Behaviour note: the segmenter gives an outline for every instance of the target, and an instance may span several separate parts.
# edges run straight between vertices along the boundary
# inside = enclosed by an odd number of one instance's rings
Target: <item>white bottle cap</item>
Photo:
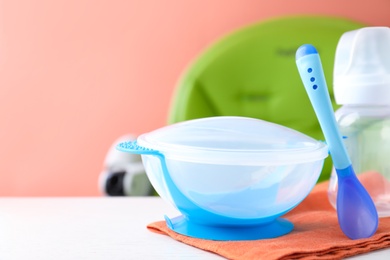
[[[337,104],[374,105],[390,105],[390,28],[386,27],[367,27],[347,32],[343,34],[338,43],[336,51],[334,70],[334,83],[333,81],[335,99]]]

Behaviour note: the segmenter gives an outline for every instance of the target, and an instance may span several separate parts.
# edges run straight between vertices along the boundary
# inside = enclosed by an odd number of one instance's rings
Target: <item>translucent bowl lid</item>
[[[168,159],[199,163],[221,164],[256,165],[273,165],[294,164],[310,162],[321,160],[328,156],[328,150],[325,144],[292,129],[276,124],[257,119],[241,117],[220,116],[222,117],[213,117],[191,120],[167,126],[139,136],[137,142],[141,146],[159,151]]]

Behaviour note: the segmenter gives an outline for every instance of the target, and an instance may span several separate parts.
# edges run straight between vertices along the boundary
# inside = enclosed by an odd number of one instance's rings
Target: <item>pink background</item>
[[[139,134],[165,125],[170,101],[177,79],[191,60],[206,47],[221,36],[247,24],[273,17],[294,14],[317,14],[342,16],[373,25],[390,26],[390,0],[348,1],[331,0],[325,1],[283,0],[167,0],[163,1],[137,0],[120,1],[106,0],[0,0],[0,196],[91,196],[100,195],[97,183],[105,155],[112,142],[120,136],[128,133]]]

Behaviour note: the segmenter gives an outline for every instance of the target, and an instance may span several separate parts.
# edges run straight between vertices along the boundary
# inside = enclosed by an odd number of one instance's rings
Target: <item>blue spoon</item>
[[[356,176],[351,164],[351,161],[348,155],[337,126],[328,91],[319,55],[314,46],[308,44],[300,46],[296,53],[296,63],[302,80],[318,119],[323,132],[337,173],[338,181],[337,210],[338,222],[343,233],[351,239],[369,238],[376,232],[378,225],[378,216],[376,208],[369,194],[359,181]]]

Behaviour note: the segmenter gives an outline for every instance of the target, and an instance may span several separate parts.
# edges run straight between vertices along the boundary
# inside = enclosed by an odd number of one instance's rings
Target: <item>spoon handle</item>
[[[300,47],[296,54],[296,61],[299,73],[305,88],[319,121],[322,130],[325,136],[334,165],[336,169],[345,169],[351,165],[351,161],[348,155],[337,126],[332,107],[327,86],[323,72],[321,61],[317,51],[313,46],[308,44]]]

